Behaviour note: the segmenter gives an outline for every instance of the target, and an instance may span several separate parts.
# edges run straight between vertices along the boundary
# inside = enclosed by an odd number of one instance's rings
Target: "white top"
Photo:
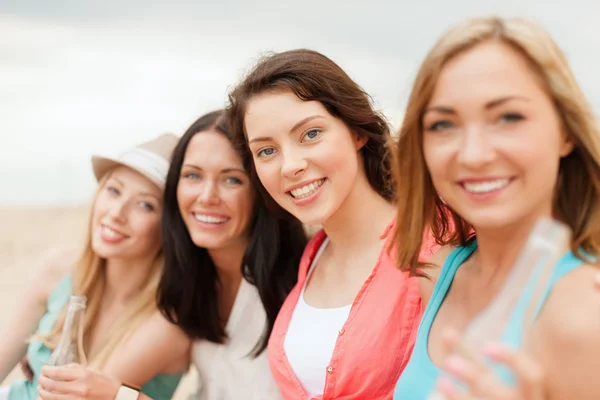
[[[266,324],[266,315],[256,287],[242,279],[230,316],[225,328],[229,340],[224,344],[218,344],[203,340],[196,341],[193,346],[192,355],[192,360],[198,372],[200,382],[198,391],[193,398],[199,400],[235,400],[239,399],[260,400],[283,399],[276,385],[269,366],[266,348],[256,359],[252,356],[251,352],[263,334]]]
[[[339,333],[348,318],[352,305],[336,308],[316,308],[307,304],[304,299],[304,290],[319,258],[330,241],[326,238],[313,260],[308,273],[306,281],[294,310],[284,342],[284,349],[292,369],[308,394],[312,397],[323,393],[326,379],[326,371],[331,359]]]

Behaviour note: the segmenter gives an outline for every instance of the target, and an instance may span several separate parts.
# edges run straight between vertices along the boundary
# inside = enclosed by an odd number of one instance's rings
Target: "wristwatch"
[[[116,395],[115,400],[138,400],[141,388],[126,383],[122,383]]]

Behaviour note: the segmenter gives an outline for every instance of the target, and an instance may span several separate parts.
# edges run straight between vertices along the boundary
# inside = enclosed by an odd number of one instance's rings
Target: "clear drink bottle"
[[[488,358],[484,356],[483,347],[490,342],[500,342],[504,332],[517,304],[523,301],[527,302],[526,311],[520,322],[525,331],[533,322],[534,310],[539,301],[539,297],[546,286],[558,261],[568,248],[571,236],[569,228],[563,224],[548,218],[538,220],[506,281],[493,301],[474,318],[464,331],[460,342],[454,350],[455,354],[479,364],[485,364],[491,367],[501,367]],[[428,400],[446,400],[445,396],[436,389],[429,395]],[[458,385],[462,385],[453,375],[447,372],[443,372],[442,376],[453,381]]]
[[[82,296],[77,296],[71,295],[61,337],[59,343],[52,353],[46,365],[65,365],[73,363],[86,365],[87,361],[83,346],[83,334],[86,306],[86,297]]]

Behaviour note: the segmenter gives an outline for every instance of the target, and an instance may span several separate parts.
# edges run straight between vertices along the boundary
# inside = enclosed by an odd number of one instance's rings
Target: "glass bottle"
[[[49,365],[65,365],[73,363],[86,365],[87,361],[83,346],[83,331],[85,318],[86,304],[86,297],[72,295],[69,302],[66,316],[60,340],[57,346],[52,353],[47,363]]]
[[[488,306],[477,315],[466,328],[462,335],[460,343],[455,348],[453,353],[478,364],[487,365],[510,381],[512,379],[508,370],[484,356],[483,347],[491,342],[501,342],[505,331],[511,318],[518,317],[517,321],[523,328],[523,335],[532,322],[540,295],[547,284],[557,263],[568,247],[572,233],[569,228],[560,222],[547,218],[541,218],[537,222],[506,280],[499,292]],[[427,400],[446,400],[445,396],[435,388]],[[452,381],[461,388],[466,387],[451,374],[444,371],[441,376]],[[515,308],[524,304],[527,306],[523,314],[514,314]]]

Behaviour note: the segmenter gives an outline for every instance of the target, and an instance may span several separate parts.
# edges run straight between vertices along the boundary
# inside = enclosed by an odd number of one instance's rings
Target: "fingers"
[[[55,380],[50,378],[43,374],[38,378],[38,383],[41,388],[49,392],[56,393],[66,394],[75,392],[73,388],[74,388],[77,383],[76,381],[67,381]]]
[[[43,400],[81,400],[81,397],[69,394],[52,392],[46,390],[40,387],[38,387],[38,396]]]
[[[509,349],[504,346],[497,344],[491,344],[485,347],[486,354],[491,358],[509,367],[518,380],[519,390],[524,398],[529,399],[544,399],[544,374],[540,365],[528,355]]]
[[[460,390],[451,380],[447,379],[441,381],[441,388],[450,393],[457,399],[477,399],[481,398],[492,399],[514,399],[514,390],[502,384],[496,377],[493,371],[487,366],[474,363],[457,355],[453,355],[447,359],[443,366],[444,370],[449,372],[462,383],[466,386],[466,390]],[[462,392],[467,392],[462,395],[458,396]]]
[[[84,368],[79,365],[75,364],[71,364],[66,366],[44,366],[42,370],[42,374],[49,378],[53,380],[71,381],[75,380],[80,379],[85,371]]]

